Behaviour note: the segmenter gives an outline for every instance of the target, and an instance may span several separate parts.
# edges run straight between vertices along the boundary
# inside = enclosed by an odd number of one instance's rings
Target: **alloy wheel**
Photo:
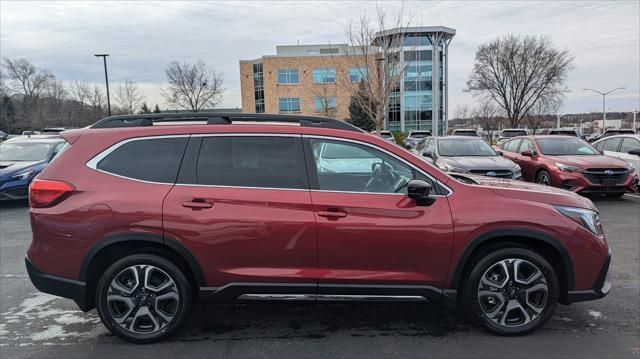
[[[107,292],[107,305],[109,313],[115,322],[125,330],[138,334],[151,334],[163,329],[174,319],[178,312],[180,301],[178,289],[173,279],[163,270],[151,265],[135,265],[127,268],[118,273],[112,280]]]
[[[543,172],[538,175],[536,183],[544,185],[549,186],[550,184],[550,179],[547,173]]]
[[[477,296],[478,302],[483,313],[488,319],[501,326],[510,327],[516,327],[528,324],[539,316],[545,308],[549,295],[547,280],[542,272],[537,266],[526,260],[514,258],[508,258],[493,264],[483,274],[478,285]]]

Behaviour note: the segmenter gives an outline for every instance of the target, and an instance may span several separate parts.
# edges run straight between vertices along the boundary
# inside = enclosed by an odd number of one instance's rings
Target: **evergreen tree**
[[[140,110],[140,114],[146,114],[151,113],[151,111],[147,105],[146,103],[143,103]]]
[[[161,111],[158,105],[159,104],[156,104],[154,109],[153,112],[154,113],[160,113]]]
[[[366,111],[362,105],[365,104],[371,108],[375,108],[362,83],[361,83],[357,93],[351,97],[349,104],[349,111],[350,117],[347,122],[368,132],[375,130],[375,124],[370,115],[369,114],[375,111]]]
[[[0,125],[1,129],[7,133],[12,133],[15,129],[14,127],[16,123],[16,113],[15,108],[10,97],[5,94],[0,101]]]

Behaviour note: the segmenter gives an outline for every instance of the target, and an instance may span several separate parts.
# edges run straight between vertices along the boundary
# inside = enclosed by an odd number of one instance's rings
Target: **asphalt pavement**
[[[558,307],[554,317],[540,330],[525,337],[502,337],[490,334],[469,324],[459,313],[448,311],[436,303],[367,304],[297,304],[285,303],[199,307],[194,313],[186,329],[168,342],[149,345],[128,344],[109,334],[100,322],[95,310],[85,313],[78,311],[73,301],[39,293],[28,280],[23,258],[32,238],[26,203],[0,203],[0,358],[176,358],[181,357],[238,358],[256,357],[277,358],[336,358],[340,357],[393,358],[441,357],[494,358],[570,357],[575,358],[640,358],[640,196],[625,196],[620,199],[592,198],[599,210],[613,254],[612,275],[614,286],[611,293],[601,300]]]

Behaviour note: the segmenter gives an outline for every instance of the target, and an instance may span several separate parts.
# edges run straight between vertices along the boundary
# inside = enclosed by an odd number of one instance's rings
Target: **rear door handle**
[[[333,208],[329,208],[328,210],[324,211],[319,211],[318,214],[320,216],[330,218],[343,218],[347,216],[347,215],[348,214],[343,211]]]
[[[186,201],[182,203],[183,208],[184,207],[196,209],[205,209],[213,207],[213,203],[201,201]]]

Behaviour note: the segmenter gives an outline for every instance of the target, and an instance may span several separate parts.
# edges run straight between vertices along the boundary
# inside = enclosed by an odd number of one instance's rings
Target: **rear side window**
[[[136,140],[124,144],[113,151],[103,159],[99,161],[96,167],[99,170],[126,177],[141,180],[164,183],[175,183],[181,161],[188,138],[186,137],[170,138],[146,139]]]
[[[633,138],[628,137],[623,139],[621,147],[620,152],[625,153],[627,153],[632,150],[640,150],[640,141],[634,138]]]
[[[220,136],[203,138],[196,168],[196,184],[209,185],[272,188],[283,188],[300,189],[307,188],[306,172],[300,137],[282,137]]]

